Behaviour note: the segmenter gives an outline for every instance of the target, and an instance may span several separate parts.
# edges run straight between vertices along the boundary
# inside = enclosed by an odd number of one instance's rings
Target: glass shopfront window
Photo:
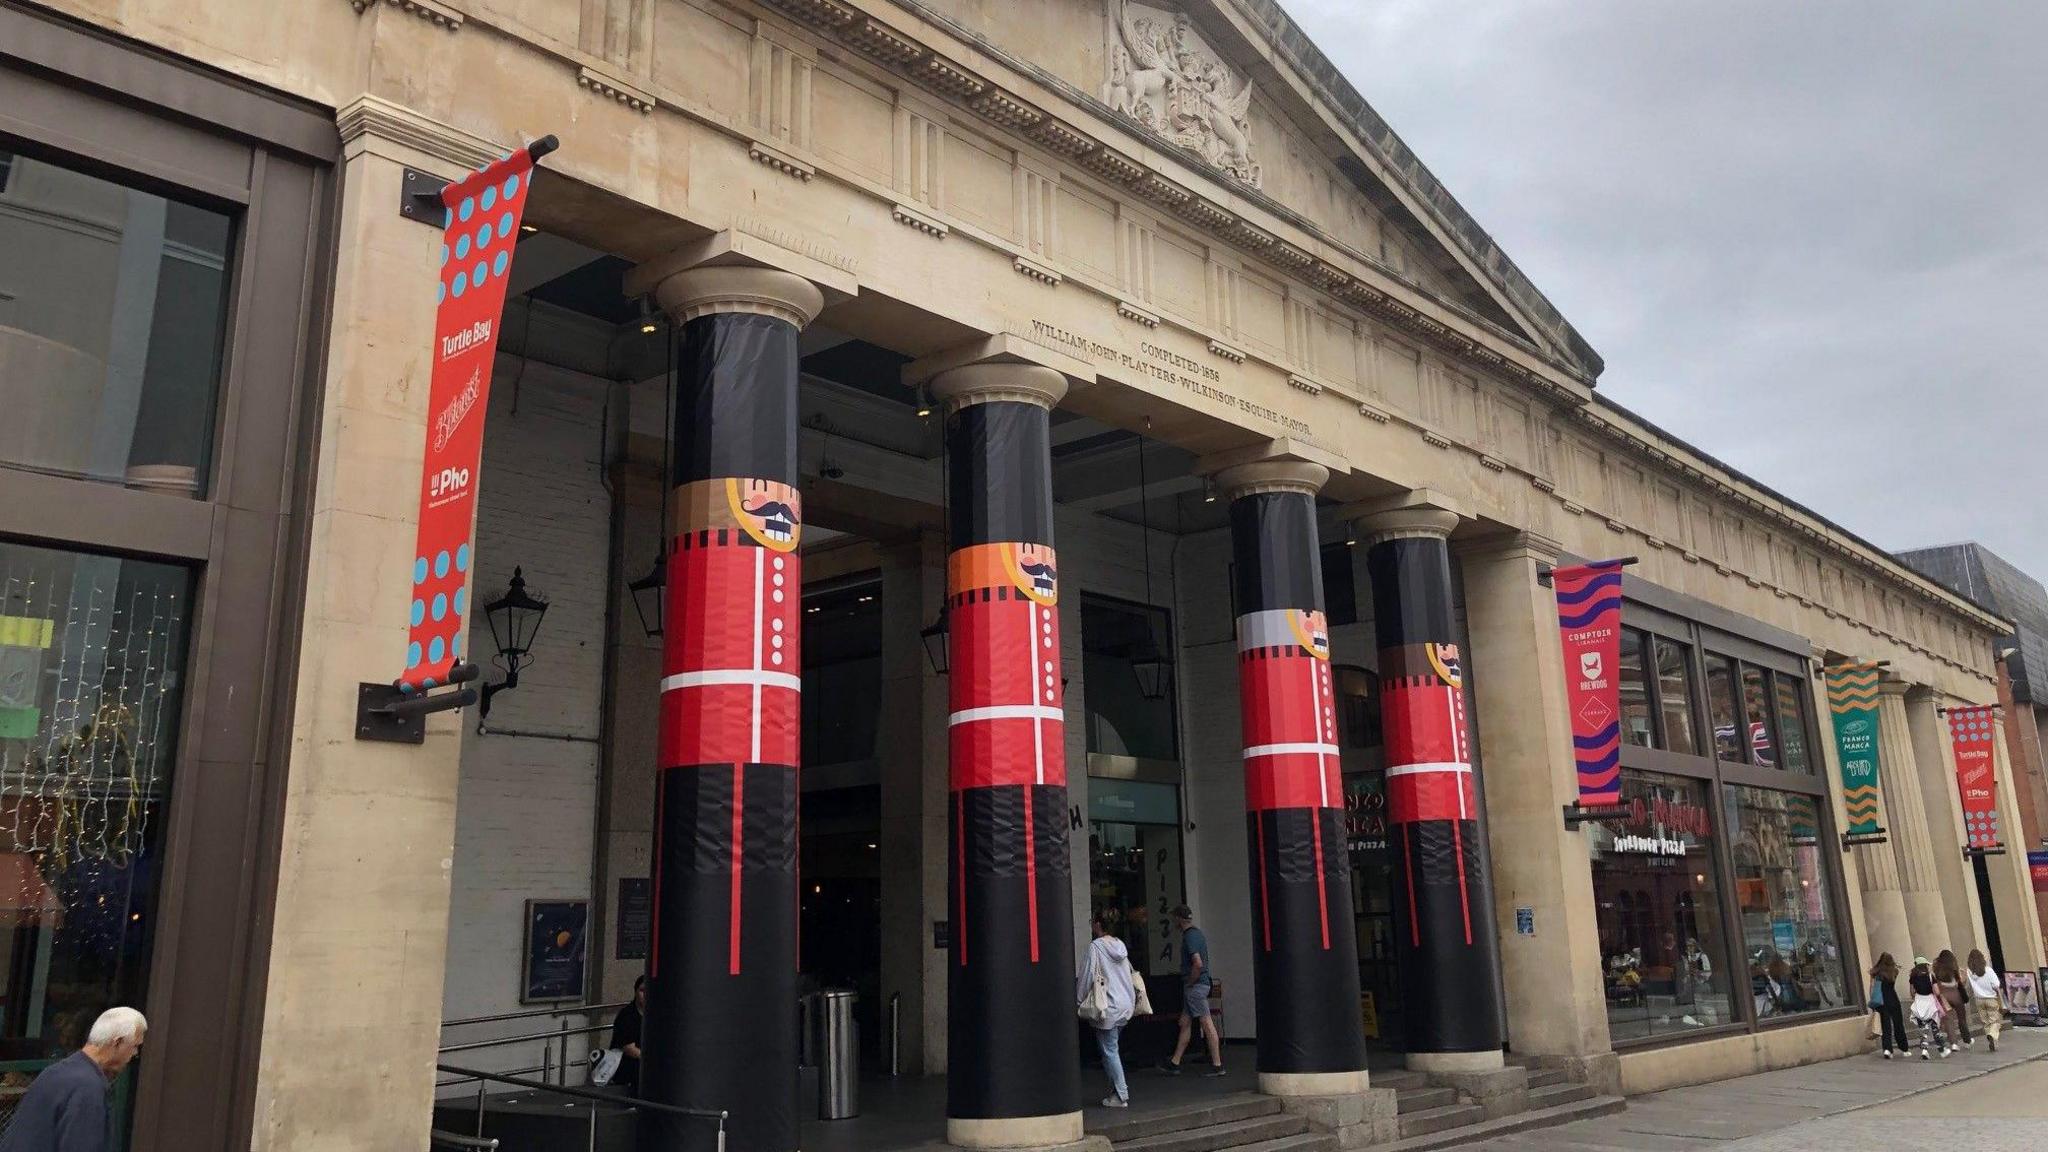
[[[1655,745],[1649,693],[1645,676],[1645,634],[1633,629],[1624,629],[1620,636],[1618,686],[1623,738],[1627,743],[1642,747],[1650,747]]]
[[[1774,703],[1767,687],[1766,674],[1756,666],[1744,663],[1741,670],[1743,708],[1747,723],[1747,744],[1750,764],[1760,767],[1777,767],[1777,740],[1775,734]]]
[[[1630,810],[1625,818],[1596,824],[1591,833],[1592,874],[1611,1036],[1618,1041],[1670,1035],[1724,1024],[1740,1019],[1731,1000],[1729,952],[1725,940],[1712,815],[1705,781],[1627,769],[1622,772],[1623,800]]]
[[[1669,751],[1690,755],[1698,754],[1692,716],[1694,701],[1691,652],[1681,644],[1659,637],[1655,642],[1658,695],[1663,739],[1660,746]]]
[[[1808,697],[1799,678],[1778,672],[1774,677],[1777,700],[1776,707],[1780,743],[1784,767],[1789,770],[1810,774],[1815,770],[1807,746],[1807,727]]]
[[[1178,787],[1165,783],[1092,777],[1088,782],[1091,908],[1111,933],[1123,939],[1133,960],[1147,977],[1179,975],[1170,910],[1185,901]]]
[[[1726,657],[1710,654],[1707,658],[1708,717],[1713,732],[1716,759],[1739,764],[1745,760],[1740,732],[1740,715],[1737,708],[1734,663]]]
[[[179,739],[184,658],[190,619],[191,574],[173,566],[0,542],[0,921],[0,1060],[48,1060],[78,1048],[97,1015],[112,1005],[142,1006],[148,980],[171,772]]]
[[[204,494],[214,430],[215,399],[222,357],[233,228],[228,215],[112,182],[52,161],[8,154],[0,196],[0,247],[11,273],[0,295],[0,440],[0,464],[59,475],[97,479],[189,496]]]
[[[1086,750],[1091,753],[1163,761],[1178,759],[1173,700],[1171,631],[1168,614],[1161,609],[1084,595],[1082,605],[1084,699],[1086,707]]]
[[[1731,784],[1724,786],[1729,839],[1733,849],[1737,901],[1754,1014],[1762,1020],[1854,1004],[1845,993],[1843,950],[1833,917],[1822,849],[1824,843],[1820,797]]]

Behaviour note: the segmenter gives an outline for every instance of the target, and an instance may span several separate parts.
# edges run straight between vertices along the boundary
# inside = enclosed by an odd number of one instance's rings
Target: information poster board
[[[521,1003],[547,1003],[583,999],[585,992],[588,902],[583,900],[548,901],[528,900],[526,906]]]

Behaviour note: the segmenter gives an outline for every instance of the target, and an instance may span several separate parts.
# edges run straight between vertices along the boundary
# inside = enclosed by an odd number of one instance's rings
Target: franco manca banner
[[[1564,661],[1568,710],[1572,726],[1581,807],[1606,807],[1621,803],[1619,756],[1621,740],[1618,665],[1624,560],[1610,560],[1554,569],[1552,575]]]
[[[466,630],[468,583],[473,560],[471,540],[485,416],[502,308],[531,172],[537,159],[556,147],[550,136],[445,186],[440,196],[447,211],[441,253],[425,451],[419,493],[418,527],[412,567],[408,643],[400,689],[417,692],[446,682],[460,655]]]
[[[1840,766],[1850,835],[1872,835],[1882,831],[1879,768],[1879,665],[1872,663],[1843,663],[1826,668],[1827,693]]]

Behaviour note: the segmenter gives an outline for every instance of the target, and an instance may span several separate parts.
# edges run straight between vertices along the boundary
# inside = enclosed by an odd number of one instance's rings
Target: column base
[[[1369,1088],[1369,1072],[1361,1069],[1354,1071],[1310,1073],[1258,1073],[1257,1081],[1259,1093],[1279,1097],[1302,1097],[1333,1096],[1364,1092]]]
[[[1033,1152],[1106,1152],[1108,1142],[1084,1137],[1082,1112],[1025,1117],[985,1118],[947,1118],[947,1144],[966,1149],[1029,1150]]]
[[[1474,1073],[1501,1069],[1506,1065],[1503,1054],[1498,1048],[1475,1052],[1412,1052],[1405,1055],[1405,1068],[1427,1074],[1442,1073]]]
[[[1483,1070],[1461,1071],[1434,1070],[1426,1073],[1427,1080],[1434,1085],[1454,1088],[1460,1096],[1481,1107],[1485,1118],[1493,1119],[1526,1111],[1528,1094],[1527,1068],[1502,1065]]]
[[[1400,1138],[1397,1094],[1394,1089],[1379,1088],[1323,1095],[1281,1095],[1281,1105],[1288,1114],[1304,1116],[1314,1127],[1334,1133],[1342,1150],[1359,1149],[1391,1143]]]

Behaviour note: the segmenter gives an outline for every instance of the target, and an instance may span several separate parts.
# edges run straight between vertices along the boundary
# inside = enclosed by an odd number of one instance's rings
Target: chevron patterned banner
[[[1609,560],[1555,569],[1552,573],[1566,676],[1567,698],[1573,732],[1580,804],[1585,807],[1611,806],[1622,801],[1619,765],[1621,738],[1618,665],[1624,560]]]
[[[1827,691],[1840,764],[1850,836],[1872,834],[1882,831],[1879,771],[1879,665],[1872,663],[1843,663],[1826,668]]]

